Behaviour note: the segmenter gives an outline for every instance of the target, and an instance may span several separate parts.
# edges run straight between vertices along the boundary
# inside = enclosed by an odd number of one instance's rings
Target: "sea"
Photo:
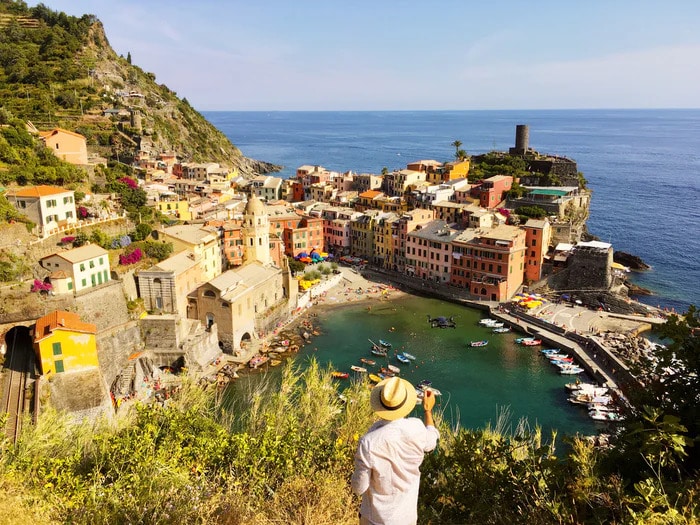
[[[528,124],[530,147],[542,153],[564,156],[575,160],[593,192],[588,230],[617,250],[640,256],[652,269],[631,274],[631,281],[651,290],[654,295],[637,297],[642,302],[682,313],[699,300],[700,279],[700,110],[661,110],[386,111],[336,112],[203,112],[204,116],[236,145],[245,156],[281,165],[280,177],[291,178],[300,165],[319,165],[338,172],[380,173],[382,168],[401,169],[408,163],[419,159],[453,160],[456,139],[469,154],[508,150],[515,143],[515,125]],[[535,350],[525,351],[513,342],[514,335],[490,336],[488,349],[468,349],[466,341],[485,338],[477,326],[478,312],[428,298],[406,298],[382,314],[349,307],[324,316],[322,334],[301,351],[300,360],[314,357],[325,365],[346,369],[368,353],[370,339],[394,337],[395,344],[416,355],[418,361],[403,373],[414,382],[430,378],[443,393],[444,409],[453,423],[473,428],[495,423],[501,411],[509,412],[514,425],[521,417],[546,429],[558,429],[567,433],[596,431],[597,426],[580,409],[567,403],[563,385],[569,380],[556,374]],[[430,330],[424,316],[449,315],[461,320],[454,331]]]

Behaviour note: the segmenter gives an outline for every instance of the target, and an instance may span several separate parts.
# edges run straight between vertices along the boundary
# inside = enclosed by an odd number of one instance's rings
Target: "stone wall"
[[[127,365],[129,360],[129,356],[143,350],[143,344],[141,338],[141,332],[137,321],[131,321],[123,325],[114,327],[108,331],[98,332],[97,337],[97,343],[98,359],[102,373],[108,385],[112,385],[115,379]]]
[[[613,253],[612,249],[604,250],[593,248],[579,248],[577,247],[570,256],[568,266],[569,272],[567,288],[571,290],[584,290],[588,289],[601,290],[609,290],[612,284],[612,267]]]
[[[75,308],[70,309],[80,315],[82,321],[96,324],[99,332],[128,322],[131,318],[127,308],[125,295],[120,281],[111,281],[94,289],[80,293],[75,299]]]

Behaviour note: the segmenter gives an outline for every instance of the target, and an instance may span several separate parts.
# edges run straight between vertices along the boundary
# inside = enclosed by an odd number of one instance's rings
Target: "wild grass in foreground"
[[[351,383],[341,400],[330,373],[314,363],[304,372],[292,366],[285,369],[280,383],[264,382],[252,391],[241,393],[233,405],[223,410],[217,394],[186,383],[178,397],[165,407],[137,404],[129,413],[114,420],[71,425],[66,417],[48,409],[35,427],[28,425],[16,446],[3,441],[0,460],[0,523],[149,524],[280,524],[329,525],[357,523],[358,499],[351,493],[349,483],[357,440],[372,422],[367,384]],[[651,481],[641,492],[622,479],[586,441],[573,439],[568,457],[557,457],[554,435],[546,443],[538,429],[531,431],[522,421],[511,431],[504,417],[495,428],[476,431],[449,428],[442,424],[440,448],[425,458],[419,508],[419,523],[693,523],[699,489],[696,480],[673,486]]]

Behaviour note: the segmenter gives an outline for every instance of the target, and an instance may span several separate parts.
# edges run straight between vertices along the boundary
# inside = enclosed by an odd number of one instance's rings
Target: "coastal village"
[[[53,186],[3,188],[6,199],[35,225],[30,234],[19,235],[24,224],[8,225],[0,239],[4,249],[26,259],[33,277],[4,291],[6,306],[28,293],[41,303],[43,317],[23,316],[21,307],[4,309],[0,340],[5,357],[3,401],[9,415],[8,434],[15,433],[25,411],[37,416],[46,402],[71,413],[78,419],[113,413],[135,401],[165,402],[178,385],[178,374],[186,371],[205,383],[227,384],[243,370],[278,365],[312,338],[316,329],[308,308],[335,294],[367,299],[386,298],[399,290],[427,294],[481,309],[505,325],[575,354],[578,362],[596,381],[611,388],[634,381],[625,362],[632,347],[638,356],[651,350],[639,344],[636,334],[663,320],[663,314],[629,299],[626,267],[614,261],[610,243],[584,239],[591,194],[582,183],[574,160],[541,154],[530,148],[528,126],[517,126],[514,147],[502,155],[526,158],[536,172],[557,177],[558,186],[537,186],[538,177],[493,176],[469,183],[470,158],[457,154],[455,161],[415,160],[402,169],[378,174],[338,173],[317,165],[299,166],[293,179],[264,175],[248,178],[216,163],[182,163],[175,154],[151,151],[144,143],[133,157],[138,178],[130,182],[146,193],[148,205],[158,212],[162,222],[146,232],[149,242],[171,246],[170,256],[154,262],[132,248],[129,233],[141,226],[128,218],[114,194],[84,194],[79,203],[74,190]],[[61,159],[79,166],[89,166],[85,137],[59,128],[35,134]],[[112,239],[107,248],[94,242],[74,243],[81,233],[87,238],[95,229],[107,230]],[[529,206],[545,210],[543,217],[525,218],[515,212]],[[516,183],[523,191],[511,192]]]

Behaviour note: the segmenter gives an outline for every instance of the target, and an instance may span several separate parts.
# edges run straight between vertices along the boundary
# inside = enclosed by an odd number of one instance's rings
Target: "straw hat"
[[[398,377],[391,377],[380,382],[371,390],[370,403],[373,410],[380,418],[387,420],[394,420],[399,419],[410,413],[416,405],[417,394],[415,389],[412,384],[405,380]]]

